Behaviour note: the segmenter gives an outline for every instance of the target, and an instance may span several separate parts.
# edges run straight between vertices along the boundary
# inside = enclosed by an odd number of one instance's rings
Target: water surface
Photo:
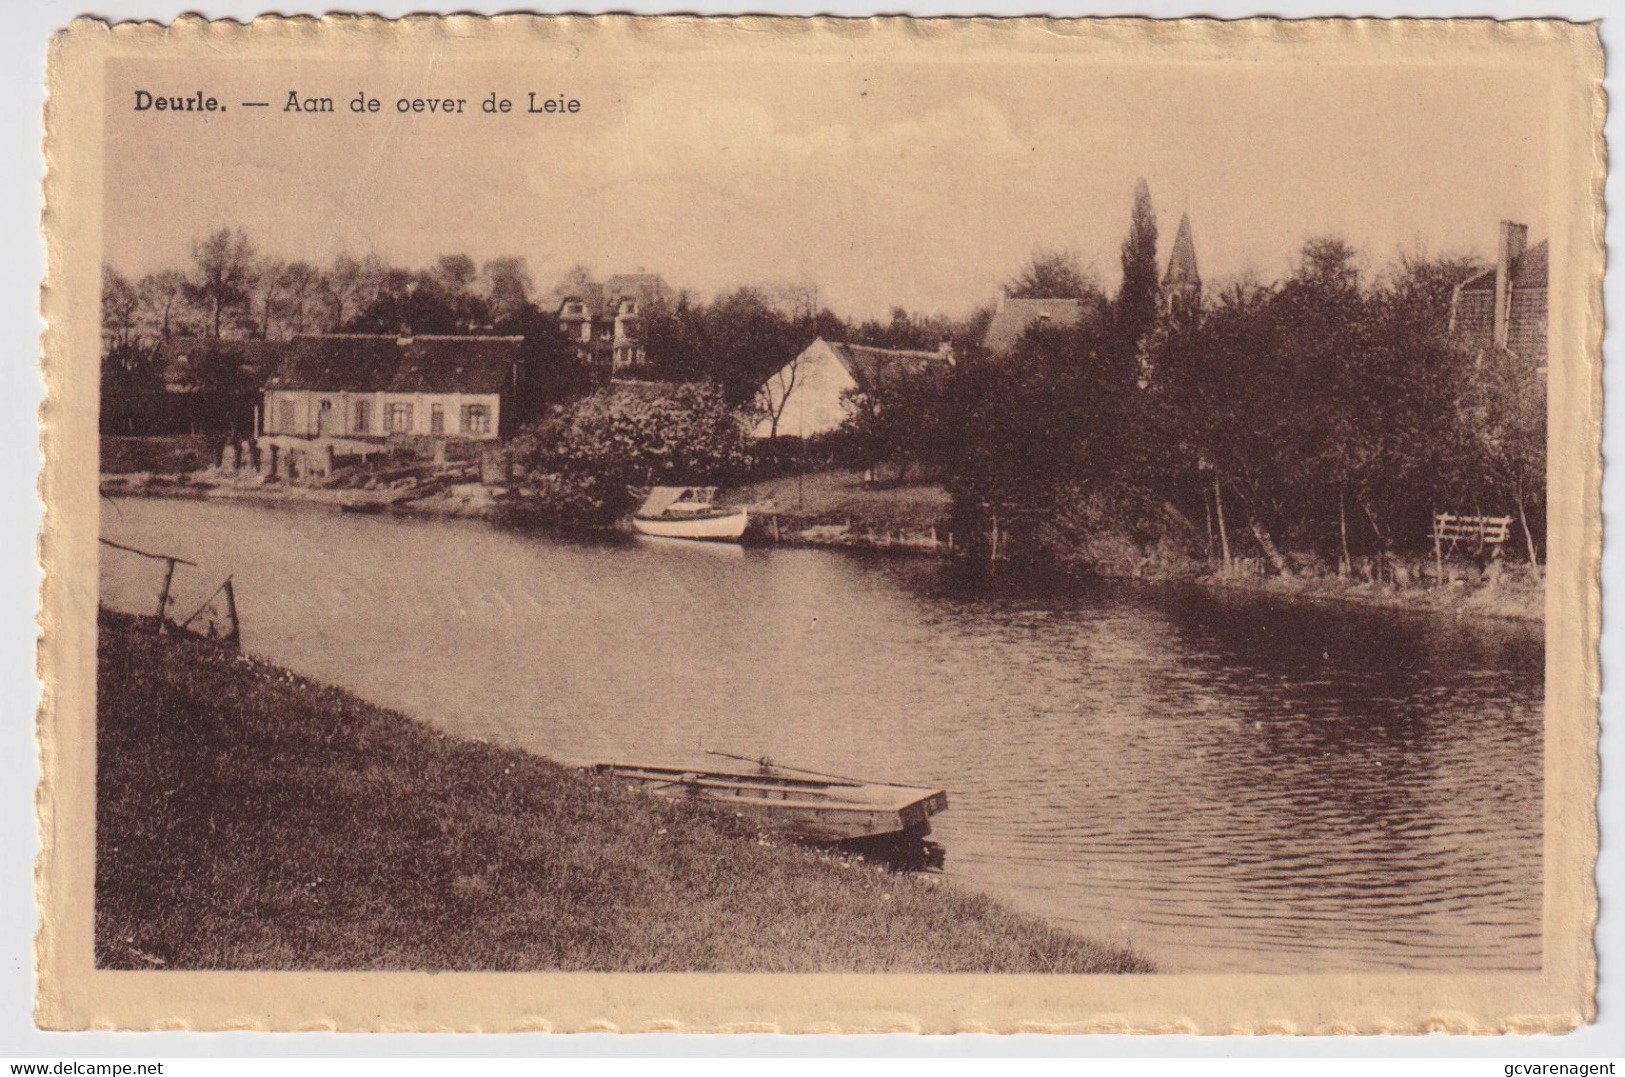
[[[1539,628],[1174,589],[1098,586],[1062,598],[1039,588],[967,588],[933,562],[792,549],[753,550],[668,542],[578,544],[503,531],[480,522],[396,519],[192,501],[122,499],[103,506],[104,537],[200,562],[177,577],[177,607],[184,617],[228,572],[235,576],[247,650],[448,729],[571,761],[702,761],[709,746],[842,773],[934,784],[950,790],[951,810],[935,821],[951,878],[1080,932],[1133,945],[1167,971],[1524,970],[1540,968],[1543,648]],[[101,589],[108,605],[150,613],[158,569],[104,548]]]

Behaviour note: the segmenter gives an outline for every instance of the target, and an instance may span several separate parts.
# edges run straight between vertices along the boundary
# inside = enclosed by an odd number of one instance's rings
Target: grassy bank
[[[1381,608],[1430,612],[1458,616],[1478,616],[1530,622],[1544,622],[1545,592],[1540,575],[1524,566],[1515,566],[1493,585],[1461,579],[1443,586],[1419,579],[1404,586],[1360,580],[1321,577],[1212,574],[1197,578],[1197,582],[1210,587],[1251,591],[1294,600],[1348,603]]]
[[[99,647],[96,951],[99,966],[118,968],[1103,972],[1147,971],[1136,956],[1064,933],[928,877],[899,876],[801,848],[764,843],[738,821],[643,795],[521,752],[446,736],[408,718],[201,641],[153,635],[133,619],[103,615]]]
[[[896,484],[864,484],[862,471],[837,469],[775,478],[727,490],[722,500],[729,505],[752,505],[761,513],[776,513],[803,526],[851,523],[854,527],[881,530],[926,531],[940,523],[949,511],[950,497],[940,485],[932,483]]]
[[[135,473],[175,475],[188,473],[211,467],[219,462],[218,455],[225,438],[206,435],[174,435],[142,437],[103,436],[99,439],[100,471],[103,475],[121,475]]]

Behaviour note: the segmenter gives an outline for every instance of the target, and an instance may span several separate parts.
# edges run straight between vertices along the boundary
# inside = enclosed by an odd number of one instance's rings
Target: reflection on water
[[[1063,598],[1011,588],[992,595],[959,585],[935,563],[800,550],[720,550],[684,543],[563,543],[467,522],[417,521],[177,501],[120,501],[103,509],[104,534],[135,546],[178,553],[215,571],[178,576],[178,602],[234,572],[248,650],[458,732],[527,748],[567,761],[628,760],[703,764],[705,748],[949,790],[952,810],[934,820],[950,877],[1085,933],[1131,943],[1168,971],[1536,969],[1540,966],[1543,647],[1538,629],[1344,607],[1299,606],[1192,590],[1104,587]],[[149,610],[152,567],[103,553],[103,598],[122,609]]]

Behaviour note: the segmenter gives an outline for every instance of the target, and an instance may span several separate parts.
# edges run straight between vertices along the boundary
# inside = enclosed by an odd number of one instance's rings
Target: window
[[[443,405],[437,403],[431,405],[430,416],[430,433],[436,435],[445,434],[445,418]]]
[[[277,428],[275,432],[287,434],[295,432],[295,404],[293,400],[285,397],[279,400],[278,409]]]
[[[394,433],[410,433],[413,428],[413,405],[409,403],[389,403],[386,408],[386,415],[387,431]]]
[[[461,429],[464,434],[482,435],[490,433],[490,410],[487,405],[477,404],[463,405],[461,413]]]
[[[359,433],[369,433],[371,426],[371,401],[361,400],[355,402],[354,417],[354,432]]]
[[[566,303],[564,310],[567,316],[579,316],[585,313],[584,303],[572,301]]]

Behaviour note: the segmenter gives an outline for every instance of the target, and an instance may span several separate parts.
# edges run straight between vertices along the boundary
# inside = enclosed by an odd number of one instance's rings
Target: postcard
[[[1603,120],[1597,27],[1552,20],[1272,20],[269,16],[249,22],[73,23],[49,47],[43,558],[38,1023],[60,1029],[1374,1033],[1567,1031],[1594,1019]]]

